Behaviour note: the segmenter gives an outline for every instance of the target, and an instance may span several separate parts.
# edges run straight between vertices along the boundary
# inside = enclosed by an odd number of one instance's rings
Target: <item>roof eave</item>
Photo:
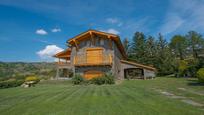
[[[140,66],[146,69],[155,71],[156,73],[157,69],[156,68],[149,66],[137,63],[128,61],[126,60],[120,60],[121,62],[126,63],[137,66]]]

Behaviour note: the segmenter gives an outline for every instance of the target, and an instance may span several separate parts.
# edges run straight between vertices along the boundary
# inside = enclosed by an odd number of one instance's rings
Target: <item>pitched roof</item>
[[[53,56],[53,57],[65,59],[70,59],[71,49],[69,48],[65,50],[58,53]]]
[[[123,63],[124,63],[136,66],[150,70],[156,71],[156,67],[155,69],[154,67],[141,64],[135,62],[123,60],[120,61]]]
[[[79,41],[85,39],[91,35],[91,34],[95,34],[107,36],[107,38],[113,40],[116,44],[118,48],[123,56],[124,60],[125,58],[126,60],[127,56],[125,52],[124,48],[122,44],[119,36],[114,34],[103,32],[95,30],[89,30],[87,31],[82,33],[68,40],[67,39],[67,43],[72,44],[74,44],[75,41]]]

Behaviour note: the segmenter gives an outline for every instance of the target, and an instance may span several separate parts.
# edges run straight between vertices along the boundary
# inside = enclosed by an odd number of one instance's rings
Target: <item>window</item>
[[[87,49],[86,54],[87,58],[86,59],[88,64],[98,64],[102,63],[102,53],[103,49],[99,48],[90,48],[92,49]]]
[[[100,39],[100,45],[104,45],[104,39]]]
[[[90,40],[87,40],[86,42],[86,46],[90,46]]]

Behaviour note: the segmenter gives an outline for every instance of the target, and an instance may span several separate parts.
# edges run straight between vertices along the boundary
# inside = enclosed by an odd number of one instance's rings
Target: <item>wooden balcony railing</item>
[[[71,67],[71,63],[66,61],[65,62],[63,61],[58,60],[60,61],[56,62],[56,65],[59,67],[63,68],[67,67]]]
[[[78,55],[74,57],[74,65],[77,66],[84,66],[99,65],[112,65],[112,55],[110,54],[101,54],[103,55],[92,56],[82,55]]]
[[[56,62],[57,65],[70,65],[70,62]]]

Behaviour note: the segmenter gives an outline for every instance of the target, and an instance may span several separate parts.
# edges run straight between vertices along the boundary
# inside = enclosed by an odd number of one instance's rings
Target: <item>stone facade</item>
[[[75,73],[79,74],[83,76],[85,72],[95,70],[96,71],[100,71],[104,73],[107,73],[111,71],[111,66],[88,66],[86,67],[75,67]]]

